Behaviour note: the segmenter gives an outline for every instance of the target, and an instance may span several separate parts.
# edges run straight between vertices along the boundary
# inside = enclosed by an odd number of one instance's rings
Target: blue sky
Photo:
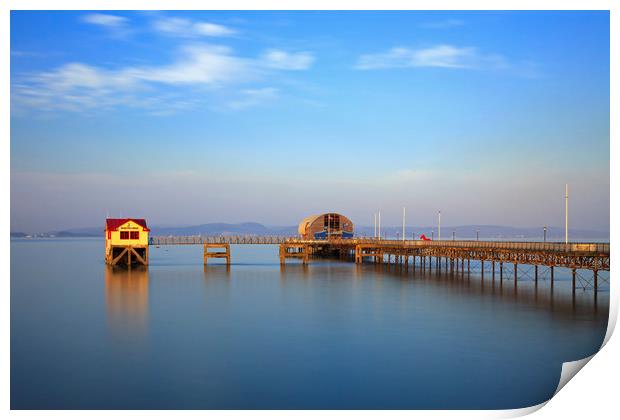
[[[98,225],[106,215],[145,217],[153,224],[256,221],[273,225],[292,225],[308,214],[330,210],[344,212],[359,224],[371,224],[374,211],[381,209],[385,224],[399,224],[403,205],[407,207],[411,225],[433,224],[440,208],[444,224],[563,225],[564,183],[571,184],[570,218],[573,228],[609,229],[609,14],[605,12],[136,12],[85,11],[81,12],[11,12],[11,229],[31,231]]]

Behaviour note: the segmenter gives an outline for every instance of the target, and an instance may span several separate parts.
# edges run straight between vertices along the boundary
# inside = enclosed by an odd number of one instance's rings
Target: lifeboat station
[[[107,264],[114,266],[119,264],[123,264],[129,267],[134,263],[144,265],[148,265],[149,230],[147,226],[145,219],[131,218],[115,219],[107,218],[105,228],[105,259]]]

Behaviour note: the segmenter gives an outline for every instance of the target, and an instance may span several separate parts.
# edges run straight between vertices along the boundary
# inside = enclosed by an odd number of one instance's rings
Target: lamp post
[[[406,215],[406,209],[407,208],[403,207],[403,212],[402,229],[402,238],[404,242],[406,237],[405,231]]]
[[[479,241],[479,230],[477,230],[476,233],[476,241]]]
[[[568,241],[568,184],[566,184],[565,189],[565,242],[567,245]]]
[[[435,239],[434,238],[434,230],[432,230],[431,233],[431,240]]]
[[[543,242],[546,242],[547,231],[547,227],[545,225],[543,228]]]
[[[376,240],[377,234],[377,215],[375,212],[374,217],[374,233],[373,238],[375,238]]]

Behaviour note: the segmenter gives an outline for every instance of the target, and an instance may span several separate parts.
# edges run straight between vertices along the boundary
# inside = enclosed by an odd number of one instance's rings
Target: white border
[[[231,0],[224,2],[204,2],[189,0],[136,0],[132,1],[108,0],[89,1],[67,0],[48,1],[42,0],[0,1],[0,42],[3,60],[2,72],[4,83],[0,86],[3,150],[0,154],[0,164],[3,176],[1,187],[5,202],[1,209],[4,222],[1,233],[5,239],[0,250],[3,259],[4,299],[5,315],[1,325],[5,342],[1,348],[4,379],[1,383],[4,409],[8,411],[10,406],[9,392],[10,388],[9,364],[10,342],[10,271],[9,267],[10,173],[10,132],[9,119],[10,99],[9,95],[10,77],[9,65],[10,53],[10,10],[75,10],[92,9],[123,10],[150,10],[209,9],[213,10],[260,9],[309,10],[313,9],[336,10],[350,9],[421,10],[555,10],[558,6],[570,10],[611,10],[611,75],[618,75],[618,7],[615,1],[538,0],[472,1],[444,1],[424,2],[385,0],[381,2],[357,1],[328,1],[322,0],[289,2],[268,0],[256,4],[249,1]],[[618,412],[616,391],[620,351],[617,338],[609,340],[617,319],[619,295],[619,289],[611,286],[610,321],[604,350],[596,355],[575,381],[570,381],[562,391],[548,403],[549,407],[534,414],[540,418],[612,418]],[[352,416],[356,418],[382,417],[407,418],[413,415],[427,417],[448,417],[491,418],[519,416],[534,412],[546,404],[518,410],[490,411],[306,411],[299,412],[279,411],[211,411],[207,414],[225,418],[236,418],[241,415],[268,419],[293,416],[301,418]],[[98,411],[12,411],[10,415],[25,418],[43,417],[58,418],[108,417],[110,413]],[[613,164],[618,162],[618,118],[611,117],[611,192],[618,190],[617,173]],[[123,417],[154,418],[167,416],[173,413],[145,411],[115,411],[113,415]],[[618,116],[618,95],[617,77],[611,77],[611,116]],[[176,411],[174,417],[190,418],[201,417],[206,413],[198,411]],[[619,212],[617,194],[611,193],[611,215]],[[611,224],[611,238],[616,238],[619,228],[612,217]]]

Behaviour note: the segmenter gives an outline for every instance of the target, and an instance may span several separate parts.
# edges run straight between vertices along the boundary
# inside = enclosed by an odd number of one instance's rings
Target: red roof
[[[106,221],[106,231],[114,231],[118,229],[122,225],[129,221],[132,221],[144,228],[145,231],[150,231],[147,226],[145,219],[127,218],[116,219],[112,219],[108,218]]]

